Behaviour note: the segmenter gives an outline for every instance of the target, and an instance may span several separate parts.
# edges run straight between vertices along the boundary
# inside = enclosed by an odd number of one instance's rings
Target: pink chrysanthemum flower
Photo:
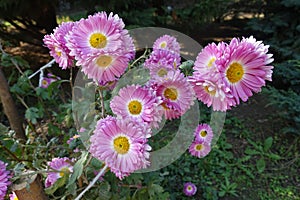
[[[157,50],[153,50],[150,55],[149,58],[146,59],[144,64],[146,68],[148,68],[149,69],[158,65],[165,66],[169,66],[170,68],[177,69],[177,68],[180,64],[181,59],[180,54],[176,53],[177,52],[172,52],[168,50],[160,49],[155,49]]]
[[[214,77],[210,74],[202,74],[195,72],[194,71],[193,75],[188,78],[188,80],[193,87],[196,96],[198,100],[199,100],[205,104],[209,107],[212,106],[213,110],[216,111],[225,111],[229,109],[233,106],[235,105],[235,101],[233,97],[230,92],[230,88],[227,86],[225,84],[221,78],[221,75],[218,73],[214,73]]]
[[[272,54],[267,54],[268,46],[264,46],[261,42],[256,42],[254,38],[250,38],[244,38],[240,43],[237,39],[233,39],[233,40],[228,47],[230,50],[230,54],[224,58],[225,62],[224,60],[218,67],[221,74],[222,78],[226,85],[228,85],[235,100],[238,105],[241,99],[246,102],[248,98],[254,94],[252,92],[261,92],[261,87],[265,85],[265,80],[271,80],[272,68],[274,67],[268,65],[273,61]]]
[[[154,42],[153,47],[154,50],[161,49],[167,50],[172,52],[175,53],[180,54],[180,45],[177,41],[175,37],[168,35],[164,35],[160,37]]]
[[[149,159],[151,147],[147,144],[147,138],[151,136],[151,129],[143,124],[130,121],[123,119],[124,120],[119,120],[113,117],[109,116],[105,118],[98,121],[93,135],[91,136],[90,141],[91,143],[89,151],[93,156],[106,164],[116,176],[121,179],[126,176],[135,171],[146,167],[150,165]]]
[[[73,166],[71,165],[71,161],[69,158],[66,157],[62,158],[53,158],[51,162],[48,162],[49,170],[54,170],[58,172],[49,172],[45,181],[45,187],[49,187],[53,185],[58,179],[64,176],[69,174],[69,173],[73,172]]]
[[[110,106],[114,114],[123,119],[128,119],[133,120],[139,122],[144,122],[154,127],[158,127],[158,123],[162,120],[162,110],[160,106],[161,100],[157,97],[149,90],[138,85],[132,85],[123,88],[119,91],[118,95],[113,98],[110,103]]]
[[[213,138],[213,132],[211,128],[208,124],[199,124],[195,130],[194,134],[195,136],[195,141],[201,142],[203,142],[201,143],[206,142],[210,144]]]
[[[11,194],[9,194],[9,196],[10,200],[18,200],[18,198],[14,192]]]
[[[212,73],[216,71],[215,63],[217,59],[220,59],[223,55],[225,53],[226,45],[224,42],[221,42],[217,44],[213,43],[209,44],[201,50],[197,57],[193,68],[195,72],[202,74]]]
[[[75,56],[77,66],[82,66],[82,70],[89,78],[93,78],[96,82],[101,81],[113,81],[116,77],[120,77],[124,72],[127,67],[130,60],[134,57],[135,51],[132,38],[129,35],[128,31],[123,27],[125,26],[122,20],[118,16],[111,13],[108,16],[104,11],[88,17],[87,19],[81,19],[67,36],[66,38],[68,42],[67,45],[71,51],[70,54]]]
[[[184,195],[191,196],[195,195],[197,191],[197,187],[195,186],[196,185],[190,182],[188,182],[184,184],[183,192],[186,194]]]
[[[150,78],[155,80],[155,79],[164,77],[169,71],[173,71],[175,70],[172,66],[168,65],[162,65],[158,64],[156,65],[152,65],[150,69],[149,67],[150,74]]]
[[[10,172],[7,170],[6,169],[7,164],[0,160],[0,199],[3,200],[6,194],[8,188],[11,183],[9,180],[9,178],[11,178]]]
[[[130,59],[124,55],[117,53],[106,53],[104,54],[100,52],[99,52],[92,56],[82,61],[78,61],[77,64],[82,66],[82,70],[88,77],[92,79],[96,82],[110,82],[115,81],[117,77],[118,78],[124,73],[127,68]]]
[[[190,107],[194,102],[194,95],[192,87],[182,73],[178,70],[174,71],[169,71],[167,75],[159,79],[155,80],[155,84],[156,84],[155,88],[157,95],[161,97],[163,101],[162,106],[164,109],[166,119],[174,119],[179,117],[185,113]]]
[[[45,35],[43,40],[45,44],[50,50],[50,55],[52,56],[62,69],[65,69],[73,66],[74,58],[74,57],[70,55],[70,51],[68,47],[66,45],[66,41],[65,37],[72,29],[75,23],[76,22],[64,22],[56,28],[53,33],[49,35]]]
[[[200,142],[195,140],[190,146],[189,149],[190,154],[199,158],[206,157],[204,156],[208,155],[211,150],[211,147],[209,143],[208,142],[204,142],[200,141]]]

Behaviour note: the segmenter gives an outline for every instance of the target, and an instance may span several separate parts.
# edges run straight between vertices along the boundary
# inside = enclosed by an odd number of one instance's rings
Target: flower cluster
[[[77,66],[81,66],[81,70],[90,78],[92,78],[96,82],[104,83],[114,81],[122,75],[126,69],[130,60],[134,57],[135,51],[132,38],[129,35],[122,20],[118,16],[111,13],[108,16],[104,11],[90,16],[86,19],[82,19],[76,22],[71,22],[63,23],[55,29],[53,33],[44,37],[44,42],[49,49],[51,54],[62,69],[65,69],[73,66],[75,60]]]
[[[213,132],[211,128],[208,124],[199,124],[194,133],[195,138],[189,148],[189,152],[192,153],[190,154],[199,158],[204,157],[211,151],[211,142],[213,138]]]
[[[268,47],[261,42],[256,40],[252,37],[240,39],[233,38],[228,44],[223,42],[209,44],[199,53],[193,67],[193,74],[189,77],[180,70],[181,63],[180,46],[175,37],[168,35],[163,35],[154,42],[151,53],[142,66],[149,70],[150,80],[143,85],[135,84],[128,85],[120,89],[116,95],[110,100],[111,115],[104,117],[98,121],[91,137],[89,151],[93,156],[103,162],[118,177],[122,179],[137,170],[150,166],[150,154],[151,148],[147,143],[152,134],[152,128],[158,128],[163,118],[170,120],[178,118],[185,114],[193,104],[196,98],[216,111],[225,111],[239,104],[240,100],[245,101],[255,92],[259,92],[267,79],[271,82],[272,68],[269,64],[273,61],[272,54],[268,54]],[[54,30],[53,34],[45,36],[44,41],[58,64],[64,69],[72,67],[74,62],[87,77],[92,79],[98,85],[100,90],[110,90],[116,85],[118,80],[125,72],[131,60],[135,59],[135,49],[133,41],[120,18],[112,13],[108,15],[104,12],[100,12],[75,22],[64,23]],[[206,124],[200,124],[195,130],[194,134],[195,138],[188,151],[193,155],[200,158],[205,156],[210,152],[213,135],[212,129]],[[52,160],[53,169],[58,170],[67,169],[72,172],[72,168],[65,159]],[[53,184],[59,177],[59,173],[48,174],[46,186]],[[195,195],[196,189],[190,184],[186,184],[185,189],[187,194]]]
[[[45,181],[45,187],[49,187],[53,185],[58,179],[68,175],[72,172],[73,172],[73,167],[71,163],[72,162],[69,158],[65,157],[63,158],[53,158],[51,162],[48,162],[49,170],[52,172],[48,172],[48,175]]]
[[[217,44],[213,43],[206,46],[198,55],[195,62],[193,75],[188,79],[193,86],[197,98],[209,107],[212,106],[213,110],[218,111],[225,111],[240,103],[240,99],[245,102],[255,92],[260,92],[262,86],[265,86],[265,80],[271,81],[271,78],[273,66],[268,65],[273,61],[272,54],[268,54],[268,50],[269,46],[262,43],[251,36],[251,37],[240,40],[236,38],[232,39],[229,44],[222,42]]]
[[[6,194],[8,187],[11,183],[9,180],[9,179],[11,176],[9,171],[7,170],[6,169],[7,164],[0,160],[0,200],[3,200]]]

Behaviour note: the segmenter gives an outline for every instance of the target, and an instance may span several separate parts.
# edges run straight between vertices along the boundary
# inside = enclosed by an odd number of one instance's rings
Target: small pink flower
[[[195,186],[196,185],[190,182],[188,182],[184,184],[183,192],[186,194],[184,195],[191,196],[195,195],[197,191],[197,187]]]
[[[71,161],[69,158],[65,157],[63,158],[53,158],[51,162],[48,162],[49,170],[55,170],[58,172],[48,172],[48,175],[45,181],[45,187],[49,187],[53,185],[58,179],[72,172],[73,172],[73,166],[71,165]]]
[[[195,130],[194,134],[195,136],[195,140],[199,142],[206,142],[210,144],[213,138],[213,132],[211,128],[208,124],[199,124]]]
[[[189,150],[190,154],[199,158],[206,157],[204,156],[208,155],[211,150],[211,147],[209,143],[207,142],[197,141],[195,141],[190,145]]]

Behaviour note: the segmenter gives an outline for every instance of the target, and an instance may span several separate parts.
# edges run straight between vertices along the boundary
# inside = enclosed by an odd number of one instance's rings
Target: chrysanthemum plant
[[[173,120],[186,117],[191,109],[199,109],[193,105],[200,103],[212,108],[212,112],[223,113],[245,101],[255,93],[260,92],[262,87],[266,85],[266,80],[271,81],[273,67],[269,64],[273,61],[272,54],[268,54],[268,46],[252,37],[239,39],[234,37],[229,43],[222,42],[209,44],[198,52],[195,60],[184,60],[181,50],[181,41],[177,41],[176,36],[163,34],[154,41],[152,47],[136,52],[134,39],[125,28],[123,21],[116,15],[101,12],[75,22],[66,22],[57,27],[52,34],[45,36],[44,43],[50,49],[50,53],[61,68],[65,69],[77,66],[84,76],[82,80],[86,81],[80,90],[88,90],[88,86],[93,85],[96,89],[91,96],[96,97],[95,101],[87,104],[83,101],[74,103],[74,119],[80,136],[87,150],[82,152],[81,158],[54,158],[49,164],[49,168],[59,171],[49,173],[45,183],[49,193],[58,189],[58,181],[67,175],[69,179],[66,185],[67,190],[73,195],[77,195],[76,188],[85,188],[75,199],[79,199],[96,184],[100,188],[107,187],[108,191],[110,186],[106,185],[105,176],[110,180],[112,174],[122,181],[134,173],[147,171],[152,165],[160,166],[164,161],[163,152],[159,152],[161,160],[152,158],[156,156],[153,152],[150,142],[155,143],[151,138],[161,130],[165,122],[171,123]],[[185,134],[179,140],[186,138],[192,138],[188,142],[188,146],[183,146],[184,151],[189,151],[191,155],[200,158],[204,157],[210,152],[218,137],[220,130],[214,130],[208,123],[200,124],[197,117],[192,116],[188,121],[196,119],[196,125],[190,128],[188,123],[181,131]],[[89,165],[92,160],[98,167],[94,179],[82,182],[83,168]],[[136,77],[132,75],[137,70],[143,71]],[[83,120],[76,118],[78,113],[83,116]],[[142,52],[142,56],[135,56]],[[77,178],[80,182],[76,184]]]

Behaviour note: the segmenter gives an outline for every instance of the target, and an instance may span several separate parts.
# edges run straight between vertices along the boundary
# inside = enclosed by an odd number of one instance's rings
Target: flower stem
[[[83,195],[93,186],[94,186],[94,185],[98,179],[102,176],[108,167],[106,164],[102,169],[93,180],[94,181],[90,182],[90,184],[77,196],[75,200],[80,200]]]

